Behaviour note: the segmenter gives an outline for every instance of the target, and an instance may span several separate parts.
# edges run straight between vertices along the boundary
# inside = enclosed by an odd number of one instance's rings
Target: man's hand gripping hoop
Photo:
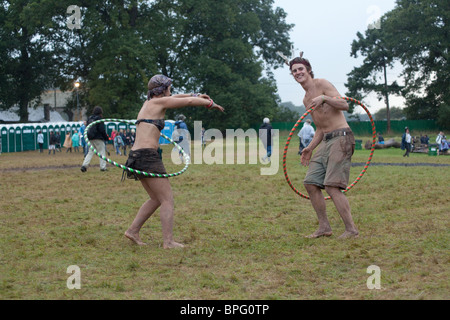
[[[372,159],[374,153],[376,142],[376,130],[373,118],[366,106],[361,102],[352,98],[348,97],[334,97],[334,99],[344,99],[350,101],[359,105],[365,110],[369,117],[371,122],[373,139],[371,149],[368,160],[365,165],[363,169],[359,175],[346,189],[341,191],[344,193],[351,189],[362,177],[365,173]],[[288,148],[291,140],[292,136],[296,130],[299,125],[306,116],[314,110],[314,107],[305,112],[302,116],[297,122],[292,129],[289,135],[284,149],[283,160],[283,168],[286,181],[296,194],[306,199],[309,199],[309,196],[303,194],[295,188],[291,182],[287,172],[286,165],[286,160]],[[324,200],[332,199],[328,195]]]
[[[122,169],[129,171],[133,173],[141,174],[148,177],[168,178],[171,177],[178,176],[186,171],[190,163],[190,158],[179,145],[170,138],[165,135],[161,133],[161,136],[166,139],[172,144],[181,152],[186,164],[184,168],[180,171],[175,173],[165,174],[158,174],[136,170],[125,166],[114,161],[99,154],[97,150],[92,146],[87,136],[88,131],[90,127],[96,124],[103,122],[122,122],[126,123],[135,124],[135,121],[131,120],[115,119],[101,119],[91,123],[87,126],[84,133],[84,137],[87,143],[89,148],[98,156],[102,159],[115,166]]]

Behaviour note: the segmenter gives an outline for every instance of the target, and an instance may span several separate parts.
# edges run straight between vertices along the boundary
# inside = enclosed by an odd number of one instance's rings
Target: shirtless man
[[[302,86],[306,93],[303,102],[307,109],[315,108],[310,114],[316,126],[315,136],[307,148],[303,149],[301,160],[302,165],[309,166],[304,183],[319,222],[319,228],[308,238],[315,238],[332,235],[332,230],[326,212],[326,204],[321,189],[325,189],[330,196],[345,225],[345,231],[339,238],[357,237],[359,233],[352,219],[350,206],[348,200],[342,191],[348,186],[351,158],[354,152],[355,142],[353,134],[342,111],[347,111],[349,107],[345,100],[332,98],[340,95],[336,88],[328,81],[324,79],[315,79],[309,60],[299,57],[290,61],[289,66],[294,79]],[[319,147],[312,158],[312,151],[317,147]]]

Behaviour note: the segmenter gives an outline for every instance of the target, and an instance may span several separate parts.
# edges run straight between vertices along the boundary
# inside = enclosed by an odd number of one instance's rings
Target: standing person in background
[[[439,149],[438,153],[439,155],[442,151],[442,140],[444,139],[444,135],[443,131],[440,131],[436,138],[436,140],[435,140],[438,145],[438,151]]]
[[[273,134],[273,129],[271,125],[270,126],[270,121],[267,117],[263,119],[263,124],[260,126],[259,131],[259,136],[262,142],[264,147],[266,150],[266,155],[261,159],[264,161],[269,161],[270,163],[270,158],[272,154]]]
[[[59,132],[56,132],[55,136],[56,138],[56,143],[55,147],[58,152],[61,152],[61,137]]]
[[[44,136],[42,133],[42,131],[39,131],[38,134],[37,138],[37,142],[39,146],[40,153],[43,153]]]
[[[130,142],[131,140],[130,147],[131,149],[134,145],[136,136],[135,129],[132,129],[131,131]]]
[[[202,127],[201,132],[201,140],[202,148],[205,148],[206,146],[205,133],[206,131],[204,127]]]
[[[71,136],[70,129],[68,129],[66,135],[65,140],[63,145],[66,149],[67,147],[66,153],[70,151],[71,153],[72,151],[72,140]]]
[[[445,133],[441,131],[438,135],[436,139],[436,143],[438,144],[438,154],[445,154],[449,149],[449,145],[446,136],[443,134]]]
[[[87,144],[84,137],[85,128],[86,128],[87,121],[83,121],[83,123],[79,129],[79,134],[81,141],[81,145],[83,149],[83,152],[85,158],[86,156],[88,151]]]
[[[402,150],[404,149],[406,150],[404,155],[402,156],[405,157],[405,156],[409,157],[409,154],[411,150],[411,146],[412,138],[408,127],[406,127],[405,130],[405,132],[402,137]]]
[[[106,157],[106,147],[105,143],[109,138],[106,132],[105,125],[102,121],[89,128],[87,136],[94,149],[96,149],[98,153],[104,157]],[[103,111],[101,107],[97,106],[93,109],[93,114],[88,118],[87,125],[103,118]],[[95,152],[89,148],[88,154],[86,156],[81,167],[81,171],[86,172],[92,158]],[[100,171],[107,171],[106,164],[107,164],[105,160],[99,158],[100,162]]]
[[[116,137],[118,133],[116,129],[113,129],[111,133],[111,134],[110,138],[113,143],[113,144],[115,148],[114,142]],[[117,152],[116,153],[117,155]]]
[[[190,157],[190,148],[189,133],[187,125],[185,122],[186,117],[182,114],[180,114],[177,119],[175,123],[175,130],[177,130],[178,136],[178,140],[177,142],[187,155]],[[179,152],[180,160],[181,158],[182,163],[184,163],[184,159],[181,152]]]
[[[315,131],[311,124],[311,120],[307,118],[302,128],[299,132],[298,135],[300,140],[299,153],[301,155],[304,148],[308,147],[308,146],[311,142],[315,134]]]
[[[56,133],[55,135],[53,131],[50,131],[49,144],[49,152],[48,154],[51,154],[52,150],[54,155],[55,153],[56,145],[58,141],[57,138]]]
[[[120,151],[123,146],[123,143],[122,136],[116,132],[114,140],[114,145],[116,152],[117,155],[122,155],[121,151]]]
[[[123,144],[122,145],[123,155],[125,156],[127,155],[126,152],[127,147],[126,142],[126,135],[124,129],[121,129],[119,135],[121,136]]]
[[[79,152],[80,137],[78,132],[77,129],[74,129],[72,137],[71,136],[72,142],[72,147],[74,148],[74,152]]]

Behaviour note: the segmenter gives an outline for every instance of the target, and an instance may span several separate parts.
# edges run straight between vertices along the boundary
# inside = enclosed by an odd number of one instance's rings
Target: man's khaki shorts
[[[336,187],[342,189],[346,189],[348,185],[351,165],[351,158],[354,152],[355,144],[354,136],[349,127],[344,129],[339,129],[325,135],[317,150],[311,158],[306,176],[304,180],[304,184],[309,184],[316,185],[323,189],[327,186]]]

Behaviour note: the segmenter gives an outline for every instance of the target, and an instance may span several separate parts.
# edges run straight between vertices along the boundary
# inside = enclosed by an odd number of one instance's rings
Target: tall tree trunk
[[[19,86],[18,91],[21,92],[19,100],[19,112],[20,122],[28,122],[28,116],[29,95],[29,91],[28,87],[31,83],[31,79],[30,75],[31,71],[30,69],[29,55],[26,47],[28,43],[28,32],[27,28],[23,27],[22,30],[23,45],[20,50],[21,54],[20,60],[21,60],[19,71]]]
[[[388,89],[387,80],[387,76],[386,65],[385,60],[383,64],[384,76],[384,85],[385,91],[384,89],[385,100],[387,112],[387,132],[389,135],[391,130],[390,115],[390,110]]]

